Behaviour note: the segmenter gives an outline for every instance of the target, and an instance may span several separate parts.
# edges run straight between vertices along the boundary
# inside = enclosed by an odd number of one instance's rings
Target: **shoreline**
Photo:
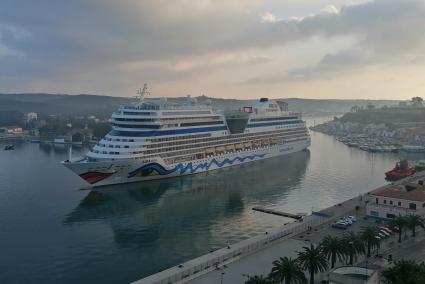
[[[366,196],[380,188],[378,187],[352,198],[317,211],[313,211],[312,214],[305,216],[302,221],[295,221],[273,229],[264,233],[217,250],[203,255],[167,269],[160,272],[132,282],[134,284],[157,284],[180,283],[200,283],[209,282],[205,280],[198,282],[199,278],[208,278],[208,274],[216,274],[232,265],[237,265],[238,262],[247,262],[247,259],[257,255],[272,253],[274,247],[286,246],[285,244],[296,241],[303,242],[308,242],[308,239],[302,238],[297,240],[297,236],[307,233],[306,237],[319,231],[328,226],[333,222],[343,216],[350,215],[364,215]],[[422,172],[398,181],[397,183],[404,183],[423,178],[425,172]],[[247,266],[251,265],[256,259],[252,259]],[[270,259],[270,263],[274,260],[275,259]]]

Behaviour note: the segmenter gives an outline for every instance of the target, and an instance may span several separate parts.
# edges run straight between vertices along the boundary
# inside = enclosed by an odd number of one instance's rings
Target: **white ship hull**
[[[207,158],[185,162],[166,165],[162,159],[155,159],[145,163],[135,159],[110,160],[93,162],[64,162],[63,164],[94,187],[125,183],[137,182],[196,174],[251,162],[302,151],[310,146],[310,139],[306,140],[261,148],[237,151],[226,154],[212,156]]]

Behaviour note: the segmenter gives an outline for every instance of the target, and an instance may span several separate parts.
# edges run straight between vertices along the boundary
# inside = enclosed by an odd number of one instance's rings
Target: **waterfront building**
[[[5,127],[0,127],[0,133],[7,134],[19,135],[23,133],[23,131],[22,127],[16,126],[3,126]]]
[[[418,183],[396,184],[392,184],[384,186],[375,190],[369,194],[368,202],[366,208],[366,212],[368,216],[387,219],[392,219],[398,216],[403,216],[412,214],[425,216],[425,187],[421,179]]]
[[[38,118],[38,117],[37,113],[33,112],[29,112],[31,113],[27,113],[26,116],[27,123],[33,121],[37,120]]]

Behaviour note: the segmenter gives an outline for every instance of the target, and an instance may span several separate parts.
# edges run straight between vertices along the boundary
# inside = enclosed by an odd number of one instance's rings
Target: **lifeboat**
[[[240,144],[235,144],[235,149],[240,150],[238,149],[243,149],[244,145],[243,147],[243,143],[238,143]]]
[[[234,151],[235,149],[234,144],[230,144],[225,146],[226,151]]]
[[[409,164],[407,160],[400,160],[393,169],[385,173],[386,179],[392,181],[397,180],[413,175],[415,172],[415,168],[410,165]]]
[[[246,142],[244,143],[243,143],[245,148],[251,148],[252,147],[252,143],[250,142]]]

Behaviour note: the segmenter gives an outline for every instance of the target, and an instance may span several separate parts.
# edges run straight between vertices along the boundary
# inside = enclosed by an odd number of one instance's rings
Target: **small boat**
[[[370,149],[370,148],[369,144],[361,144],[359,148],[364,151],[369,151]]]
[[[417,145],[403,145],[401,149],[404,151],[409,152],[424,152],[425,150],[425,148],[423,146]]]
[[[410,165],[407,160],[400,160],[392,170],[385,173],[386,179],[392,181],[398,180],[412,175],[415,173],[415,168]]]
[[[418,172],[424,171],[425,169],[425,160],[420,160],[415,166],[415,170]]]
[[[4,150],[14,150],[14,145],[6,145],[4,148]]]

